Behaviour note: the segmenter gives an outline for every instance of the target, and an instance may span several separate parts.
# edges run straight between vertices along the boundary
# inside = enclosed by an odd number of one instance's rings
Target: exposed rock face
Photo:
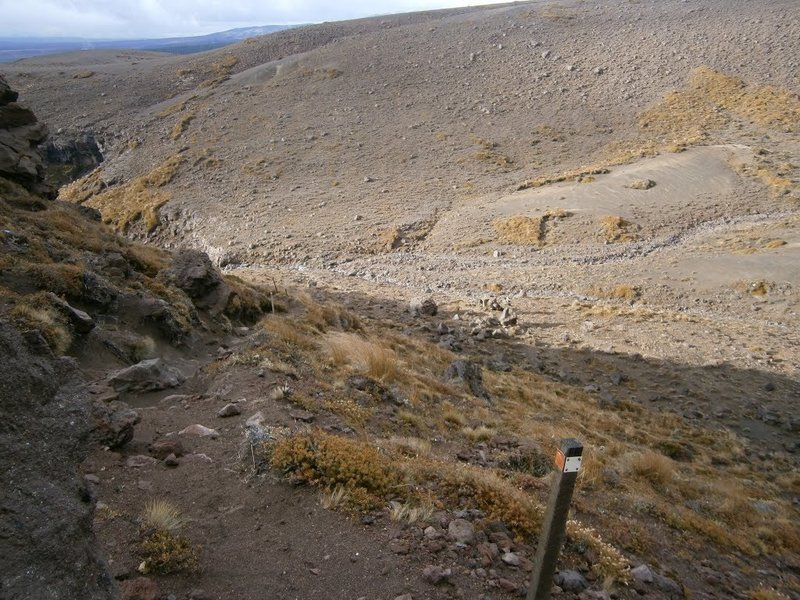
[[[98,553],[92,527],[94,501],[91,491],[77,473],[77,467],[85,457],[91,434],[89,394],[72,361],[53,357],[35,333],[25,337],[7,323],[0,322],[0,397],[0,528],[0,597],[11,600],[36,598],[43,600],[79,599],[96,600],[118,599],[119,594],[104,561]]]
[[[39,148],[46,166],[48,182],[54,186],[59,187],[77,179],[88,173],[101,164],[104,159],[101,146],[93,132],[87,131],[81,133],[73,139],[49,139]]]
[[[217,315],[224,311],[231,297],[232,290],[224,281],[221,274],[213,265],[207,254],[194,250],[186,250],[176,256],[171,267],[162,274],[168,281],[187,293],[197,308],[209,311],[213,315]]]
[[[17,103],[17,93],[11,90],[4,78],[0,75],[0,176],[21,184],[31,191],[49,197],[54,197],[54,190],[44,183],[44,164],[36,147],[47,138],[48,132],[46,125],[39,122],[33,112]]]
[[[468,361],[460,360],[456,360],[449,365],[444,375],[444,379],[449,382],[460,383],[466,387],[474,396],[489,400],[489,395],[483,386],[482,377],[482,373],[480,365]]]

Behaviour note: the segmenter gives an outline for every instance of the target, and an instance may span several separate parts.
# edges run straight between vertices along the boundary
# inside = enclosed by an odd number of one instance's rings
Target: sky
[[[200,35],[241,27],[276,24],[292,24],[339,20],[384,14],[460,6],[497,3],[504,0],[342,0],[335,2],[316,0],[0,0],[0,37],[22,37],[145,38]]]

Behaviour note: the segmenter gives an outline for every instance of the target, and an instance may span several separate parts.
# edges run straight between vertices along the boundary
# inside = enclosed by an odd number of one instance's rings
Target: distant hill
[[[119,48],[117,49],[156,51],[177,54],[188,54],[215,49],[241,41],[247,38],[260,36],[290,28],[290,25],[267,25],[233,29],[201,36],[130,40],[32,37],[0,37],[0,62],[11,62],[19,59],[82,50]]]

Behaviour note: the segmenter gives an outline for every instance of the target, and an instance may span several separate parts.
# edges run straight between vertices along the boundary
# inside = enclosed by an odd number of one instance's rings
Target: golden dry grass
[[[146,505],[141,517],[142,523],[145,528],[174,532],[184,526],[185,520],[178,509],[171,503],[163,499],[152,499]]]
[[[33,330],[39,332],[56,355],[63,355],[72,343],[73,339],[71,328],[66,318],[54,305],[45,292],[26,296],[19,300],[10,312],[11,319],[21,330]]]
[[[638,237],[631,231],[633,224],[621,217],[616,215],[607,215],[600,218],[600,232],[603,239],[609,243],[622,243],[635,241]]]
[[[511,244],[540,246],[546,244],[547,227],[550,222],[558,221],[573,215],[568,211],[561,208],[547,210],[544,214],[531,217],[522,215],[518,215],[507,218],[499,218],[492,221],[492,226],[500,241]]]
[[[178,140],[186,130],[191,122],[196,117],[194,110],[181,116],[176,122],[170,132],[170,138],[174,141]]]
[[[480,147],[473,155],[476,160],[491,163],[498,167],[505,169],[509,167],[513,164],[513,160],[505,154],[498,150],[499,144],[493,141],[480,138],[475,138],[472,142]]]
[[[675,474],[675,466],[672,460],[661,454],[654,452],[645,452],[631,457],[629,466],[631,474],[648,481],[654,485],[662,486],[670,482]]]
[[[326,336],[323,346],[331,362],[336,365],[350,365],[358,371],[374,379],[385,381],[390,381],[396,378],[400,369],[396,354],[384,345],[364,339],[356,334],[346,333],[331,333]]]
[[[493,228],[501,241],[512,244],[527,245],[535,245],[537,246],[541,244],[541,234],[542,218],[518,215],[505,219],[497,219],[492,222]]]
[[[105,222],[111,224],[117,231],[124,232],[134,223],[141,222],[147,231],[151,231],[159,225],[158,210],[171,199],[171,193],[163,188],[175,178],[183,159],[181,155],[177,154],[169,157],[146,174],[138,177],[129,182],[100,192],[98,182],[103,173],[98,170],[61,189],[59,199],[88,206],[99,210]]]
[[[800,99],[789,91],[766,85],[751,85],[738,78],[721,73],[706,66],[700,66],[692,74],[685,88],[671,92],[659,103],[642,112],[637,118],[637,125],[650,134],[669,141],[702,139],[710,132],[721,128],[732,119],[748,120],[764,128],[778,128],[788,131],[796,131],[800,123]]]
[[[800,97],[788,90],[767,85],[751,84],[702,65],[693,71],[684,88],[667,93],[661,100],[638,114],[634,122],[642,134],[633,139],[611,141],[601,152],[599,160],[593,165],[579,167],[559,174],[542,176],[526,180],[517,186],[518,191],[564,181],[570,181],[608,172],[608,167],[628,163],[643,157],[652,157],[664,152],[679,152],[690,146],[706,143],[712,134],[732,122],[751,123],[761,128],[795,132],[800,129]],[[755,175],[779,193],[792,188],[792,180],[768,171]]]

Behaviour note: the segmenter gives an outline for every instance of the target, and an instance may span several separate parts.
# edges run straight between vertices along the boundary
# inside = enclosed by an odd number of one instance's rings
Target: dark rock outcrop
[[[36,147],[48,137],[48,130],[45,124],[39,122],[33,112],[16,102],[18,94],[11,90],[5,80],[0,75],[0,177],[4,177],[21,185],[33,192],[50,198],[54,197],[54,190],[44,182],[45,171],[43,161]]]
[[[31,599],[54,600],[70,599],[105,600],[119,598],[119,593],[98,548],[92,529],[94,498],[85,481],[78,476],[77,468],[85,457],[92,434],[91,426],[89,394],[72,360],[55,358],[43,343],[37,343],[36,336],[25,337],[7,323],[0,322],[0,403],[0,554],[0,597],[9,600]]]
[[[39,149],[45,164],[48,183],[55,187],[59,187],[77,179],[90,172],[102,163],[104,159],[101,145],[92,131],[85,131],[68,140],[63,134],[59,134],[43,143]]]
[[[197,308],[203,310],[208,310],[211,315],[215,316],[223,312],[227,306],[232,294],[232,289],[225,282],[219,270],[214,267],[209,258],[204,252],[193,250],[186,250],[176,256],[171,267],[161,273],[162,277],[185,292]]]
[[[472,395],[480,398],[489,399],[489,395],[483,386],[482,375],[482,371],[480,365],[464,360],[456,360],[449,365],[444,375],[444,380],[448,382],[462,384]]]

